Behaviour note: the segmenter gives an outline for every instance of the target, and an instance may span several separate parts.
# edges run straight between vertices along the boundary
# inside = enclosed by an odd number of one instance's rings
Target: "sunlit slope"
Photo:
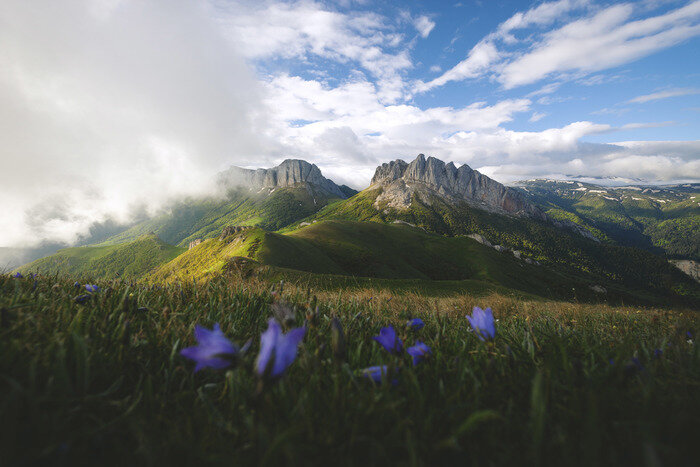
[[[166,244],[155,235],[146,235],[128,243],[113,245],[79,247],[63,249],[54,254],[23,266],[17,270],[24,274],[33,273],[67,275],[89,278],[109,278],[124,277],[137,279],[156,267],[171,260],[181,254],[185,249]]]
[[[448,237],[434,234],[415,227],[368,222],[336,221],[321,221],[286,234],[267,232],[260,229],[251,229],[225,239],[209,239],[154,271],[146,279],[152,282],[165,282],[209,279],[241,267],[240,258],[247,258],[270,273],[270,267],[286,271],[287,275],[294,276],[292,270],[324,275],[364,277],[399,280],[456,281],[468,280],[480,284],[547,297],[590,299],[636,297],[640,300],[656,300],[669,290],[653,290],[634,287],[588,274],[576,273],[546,266],[530,264],[508,252],[500,252],[466,237]],[[598,295],[590,287],[594,285],[603,285],[608,290],[604,296]],[[243,267],[250,267],[249,261]]]
[[[255,193],[248,190],[238,190],[229,192],[225,198],[194,199],[181,202],[171,208],[169,212],[143,222],[107,240],[104,244],[115,244],[133,240],[144,234],[155,233],[167,243],[186,247],[190,241],[200,238],[210,238],[218,235],[224,227],[229,225],[250,226],[258,226],[267,230],[276,230],[312,214],[335,198],[329,198],[327,194],[309,185],[303,186],[278,188],[271,192]]]
[[[530,219],[500,215],[473,208],[463,203],[459,204],[449,203],[439,198],[424,200],[413,199],[409,209],[398,210],[374,204],[380,192],[381,188],[366,190],[347,200],[332,203],[303,222],[334,220],[367,221],[373,223],[407,222],[439,235],[456,236],[477,233],[482,235],[492,243],[521,251],[531,258],[562,272],[575,274],[595,280],[621,284],[630,289],[661,291],[669,291],[673,289],[680,294],[697,293],[697,285],[661,257],[640,249],[590,240],[569,229],[558,227],[551,223]],[[290,233],[301,224],[290,225],[285,231]]]

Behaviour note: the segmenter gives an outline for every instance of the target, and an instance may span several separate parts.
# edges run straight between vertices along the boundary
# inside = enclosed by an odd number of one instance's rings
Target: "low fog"
[[[206,3],[181,0],[130,2],[107,0],[86,3],[78,0],[50,1],[4,0],[0,5],[0,195],[3,208],[0,212],[0,247],[37,247],[41,242],[74,243],[87,236],[93,223],[111,224],[132,221],[135,215],[155,212],[174,197],[201,194],[212,188],[212,175],[231,164],[250,165],[265,164],[262,140],[254,135],[266,117],[260,112],[258,83],[236,50],[225,40]]]

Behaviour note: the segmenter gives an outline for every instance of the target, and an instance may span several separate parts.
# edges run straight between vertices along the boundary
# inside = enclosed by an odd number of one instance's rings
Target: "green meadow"
[[[299,279],[280,284],[231,272],[213,281],[161,287],[119,280],[98,282],[102,289],[80,305],[74,298],[85,292],[66,277],[0,278],[0,465],[630,465],[696,465],[700,415],[700,349],[695,341],[700,325],[696,311],[681,307],[645,307],[548,300],[491,289],[420,291],[368,282],[337,289]],[[292,326],[308,327],[297,357],[281,379],[263,384],[251,370],[275,300],[295,310]],[[182,348],[194,345],[193,329],[196,323],[210,328],[216,323],[236,344],[253,343],[234,368],[193,372],[193,364],[178,354]],[[392,356],[371,339],[386,325],[393,325],[407,346],[419,340],[432,347],[432,358],[414,367],[408,355]],[[478,340],[465,317],[474,306],[491,307],[496,318],[496,337],[491,343]],[[361,375],[362,368],[384,364],[396,373],[396,384],[376,384]],[[406,330],[406,321],[419,316],[426,324],[419,332]],[[343,325],[343,340],[330,331],[333,316]]]

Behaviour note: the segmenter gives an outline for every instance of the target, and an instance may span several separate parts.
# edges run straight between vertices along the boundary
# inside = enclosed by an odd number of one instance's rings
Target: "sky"
[[[47,241],[75,243],[97,223],[120,222],[157,213],[178,197],[211,193],[213,175],[232,164],[252,168],[273,166],[287,158],[301,158],[318,165],[327,177],[358,189],[366,188],[377,165],[395,159],[413,160],[419,153],[470,166],[503,183],[539,177],[599,179],[602,183],[673,183],[700,180],[700,1],[648,0],[625,2],[583,0],[525,1],[397,1],[63,0],[3,0],[0,4],[0,234],[0,247],[32,246]]]

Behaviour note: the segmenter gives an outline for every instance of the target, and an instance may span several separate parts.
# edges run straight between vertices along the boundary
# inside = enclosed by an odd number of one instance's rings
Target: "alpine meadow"
[[[0,466],[144,465],[535,466],[695,466],[700,428],[700,88],[700,0],[626,2],[589,0],[385,2],[342,0],[68,0],[64,2],[8,0],[0,5],[0,447]]]

